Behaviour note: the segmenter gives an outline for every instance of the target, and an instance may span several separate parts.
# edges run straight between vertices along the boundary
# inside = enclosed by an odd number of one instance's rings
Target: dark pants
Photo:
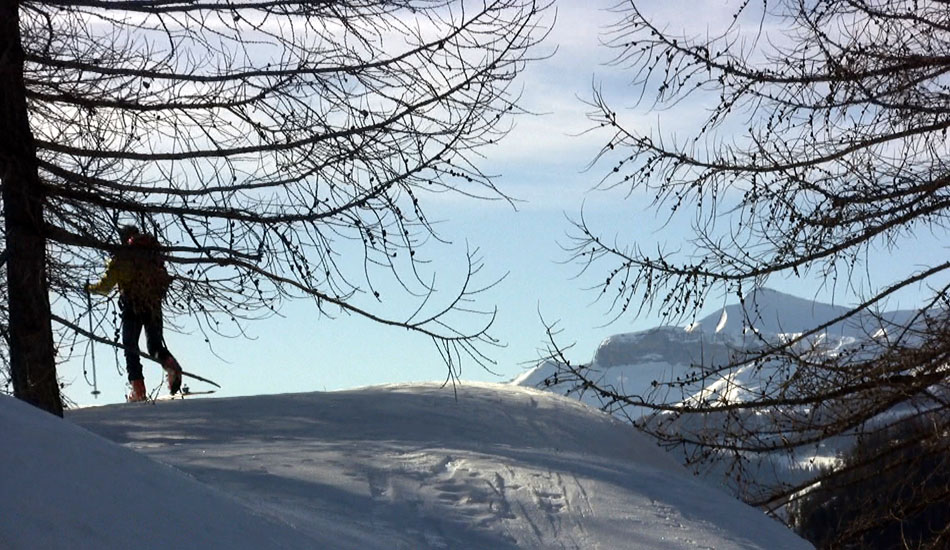
[[[135,307],[126,300],[120,299],[120,307],[122,311],[122,335],[124,351],[129,381],[144,380],[142,363],[139,354],[139,340],[143,327],[145,331],[147,351],[150,356],[164,363],[171,355],[164,344],[162,314],[160,307],[156,310],[145,310],[141,306]]]

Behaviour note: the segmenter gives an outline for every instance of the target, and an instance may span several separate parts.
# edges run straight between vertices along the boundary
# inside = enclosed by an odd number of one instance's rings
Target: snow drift
[[[7,398],[0,399],[0,425],[9,441],[0,453],[0,467],[7,477],[0,487],[0,548],[205,548],[512,549],[516,548],[649,549],[803,549],[811,546],[763,514],[699,482],[631,427],[573,400],[526,388],[465,383],[455,391],[435,385],[398,385],[341,392],[159,402],[154,405],[119,405],[70,411],[65,423]],[[71,424],[78,424],[121,445],[111,444]],[[177,531],[190,543],[177,546]]]

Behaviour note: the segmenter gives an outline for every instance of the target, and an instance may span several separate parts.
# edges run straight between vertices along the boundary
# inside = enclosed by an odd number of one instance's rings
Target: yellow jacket
[[[88,286],[87,291],[107,295],[114,287],[118,285],[120,295],[135,307],[144,310],[156,310],[160,308],[171,278],[160,261],[134,250],[122,250],[109,260],[105,274],[99,282]]]

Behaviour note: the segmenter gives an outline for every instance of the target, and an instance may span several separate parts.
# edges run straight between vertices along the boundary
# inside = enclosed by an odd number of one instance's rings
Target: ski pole
[[[93,391],[90,393],[97,398],[100,393],[97,386],[97,376],[95,354],[95,344],[94,340],[90,339],[90,352],[92,365],[93,381]],[[89,328],[90,334],[93,334],[94,329],[93,318],[93,310],[92,306],[91,293],[89,290],[89,282],[87,279],[85,289],[86,293],[89,319]]]

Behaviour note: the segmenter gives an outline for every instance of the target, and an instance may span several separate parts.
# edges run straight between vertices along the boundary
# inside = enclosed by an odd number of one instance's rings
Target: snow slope
[[[153,405],[117,405],[71,411],[63,423],[7,398],[0,398],[0,426],[9,442],[0,452],[0,469],[16,481],[0,483],[0,548],[170,548],[496,549],[535,548],[630,549],[806,549],[810,545],[758,511],[700,483],[632,428],[580,403],[545,392],[511,386],[465,383],[454,390],[436,385],[399,385],[338,392],[159,402]],[[174,532],[179,529],[191,536],[223,537],[209,544],[174,545]],[[72,424],[76,423],[121,445],[112,445]],[[152,463],[131,448],[163,464]]]
[[[225,494],[199,483],[182,472],[155,462],[140,454],[112,443],[11,397],[0,395],[0,432],[5,437],[0,452],[0,550],[103,549],[269,548],[280,549],[313,549],[312,543],[287,526],[264,518]]]

